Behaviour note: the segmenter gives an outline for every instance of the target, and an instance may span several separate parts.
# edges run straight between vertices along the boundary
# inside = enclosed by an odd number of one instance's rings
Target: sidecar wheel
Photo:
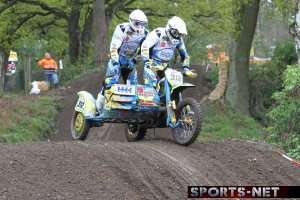
[[[75,111],[72,117],[71,126],[71,130],[72,138],[75,140],[83,140],[87,137],[89,130],[91,127],[91,122],[84,119],[83,113]]]
[[[177,105],[176,115],[176,119],[180,121],[180,125],[177,127],[172,129],[173,136],[177,143],[181,145],[187,146],[194,142],[198,136],[200,132],[202,123],[202,115],[200,105],[195,99],[191,98],[186,98]]]
[[[138,127],[136,123],[129,123],[125,125],[125,134],[128,142],[133,142],[141,140],[145,137],[147,130],[145,129],[138,129]]]

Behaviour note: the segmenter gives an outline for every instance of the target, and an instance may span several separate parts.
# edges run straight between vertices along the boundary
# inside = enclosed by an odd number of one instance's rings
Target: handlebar
[[[165,70],[163,69],[167,68],[168,64],[166,63],[162,63],[164,64],[160,65],[155,62],[150,62],[150,68],[151,70],[160,71]]]
[[[158,71],[162,71],[166,69],[168,67],[168,63],[165,63],[159,64],[155,62],[151,61],[148,63],[150,64],[149,68],[152,70]],[[195,78],[197,77],[197,73],[193,70],[188,70],[190,71],[184,72],[182,70],[182,74],[191,78]]]

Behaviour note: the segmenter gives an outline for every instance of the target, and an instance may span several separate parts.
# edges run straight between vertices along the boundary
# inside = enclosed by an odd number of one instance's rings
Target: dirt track
[[[279,155],[276,149],[268,145],[244,141],[232,140],[217,142],[195,143],[188,147],[183,147],[176,144],[168,131],[160,129],[154,134],[151,130],[147,138],[141,142],[129,143],[125,141],[122,124],[117,126],[109,124],[99,128],[93,128],[86,141],[76,142],[71,140],[70,131],[70,120],[77,97],[76,92],[82,90],[86,90],[96,95],[100,87],[100,73],[95,73],[77,80],[64,89],[59,89],[65,98],[65,107],[57,117],[58,122],[49,141],[13,144],[0,144],[0,199],[187,199],[187,186],[192,185],[242,185],[300,185],[300,167]],[[184,96],[193,96],[199,101],[206,91],[199,76],[197,89],[200,93],[190,92]]]

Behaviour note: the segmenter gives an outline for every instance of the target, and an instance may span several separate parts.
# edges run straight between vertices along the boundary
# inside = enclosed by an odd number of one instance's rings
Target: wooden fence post
[[[25,93],[29,93],[30,87],[30,81],[31,83],[30,77],[31,69],[30,58],[29,56],[25,58],[24,76],[24,81],[25,87],[24,87],[25,89]]]

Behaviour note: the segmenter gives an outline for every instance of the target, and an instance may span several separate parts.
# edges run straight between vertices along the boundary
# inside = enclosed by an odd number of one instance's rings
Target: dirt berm
[[[187,147],[180,146],[171,138],[171,132],[162,129],[156,130],[155,136],[152,130],[144,141],[132,143],[126,142],[124,135],[124,125],[107,124],[103,127],[91,129],[87,140],[79,142],[71,140],[70,129],[70,121],[77,98],[77,91],[86,90],[96,95],[101,86],[101,73],[97,72],[73,81],[68,86],[58,89],[64,97],[64,107],[57,117],[57,122],[54,130],[48,141],[39,141],[27,143],[11,144],[0,144],[0,199],[79,199],[187,199],[187,188],[192,185],[203,186],[207,185],[216,186],[240,186],[255,185],[259,186],[300,185],[300,167],[281,156],[275,148],[267,144],[236,140],[228,140],[216,142],[207,142],[195,143]],[[201,70],[199,70],[199,77],[195,80],[188,79],[185,81],[197,83],[195,90],[189,90],[183,95],[195,97],[199,102],[207,91]]]

